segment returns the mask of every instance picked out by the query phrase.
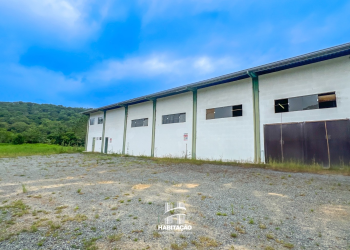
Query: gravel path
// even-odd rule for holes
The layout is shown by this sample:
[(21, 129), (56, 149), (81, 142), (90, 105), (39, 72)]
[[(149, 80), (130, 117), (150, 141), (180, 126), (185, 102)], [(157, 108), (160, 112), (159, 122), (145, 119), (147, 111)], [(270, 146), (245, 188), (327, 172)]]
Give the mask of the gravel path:
[[(176, 249), (331, 249), (350, 249), (350, 176), (323, 175), (279, 172), (262, 169), (212, 165), (160, 164), (148, 159), (128, 157), (118, 157), (94, 154), (63, 154), (47, 156), (37, 156), (0, 159), (0, 249)], [(164, 203), (182, 201), (186, 208), (186, 224), (191, 226), (193, 230), (175, 231), (162, 231), (157, 229), (158, 224), (164, 225)], [(24, 194), (22, 183), (27, 191)], [(176, 210), (176, 215), (183, 210)]]

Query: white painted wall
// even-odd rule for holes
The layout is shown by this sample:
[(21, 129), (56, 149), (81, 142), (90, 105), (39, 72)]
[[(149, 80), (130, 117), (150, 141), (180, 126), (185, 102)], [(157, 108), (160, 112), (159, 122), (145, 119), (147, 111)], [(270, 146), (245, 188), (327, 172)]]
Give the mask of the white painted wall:
[[(153, 102), (149, 101), (149, 102), (133, 105), (130, 105), (128, 109), (127, 129), (126, 138), (126, 146), (125, 153), (132, 155), (140, 155), (151, 156), (152, 132), (153, 105)], [(138, 127), (131, 127), (131, 121), (137, 119), (142, 119), (144, 118), (148, 118), (148, 126)]]
[(336, 91), (337, 107), (335, 108), (298, 111), (282, 113), (282, 122), (296, 122), (324, 120), (343, 119), (350, 117), (350, 60), (348, 56), (342, 57), (317, 63), (299, 67), (265, 75), (259, 76), (260, 100), (260, 112), (262, 159), (264, 159), (264, 132), (263, 128), (264, 124), (280, 123), (281, 119), (281, 113), (274, 113), (274, 100), (278, 99), (294, 97)]
[[(185, 157), (186, 153), (186, 144), (187, 146), (187, 155), (190, 159), (192, 148), (192, 133), (193, 99), (193, 95), (192, 92), (181, 94), (164, 98), (158, 99), (157, 101), (156, 114), (155, 149), (155, 157)], [(162, 115), (166, 115), (180, 113), (184, 112), (186, 113), (186, 122), (180, 123), (166, 124), (162, 124)], [(188, 140), (184, 142), (184, 135), (186, 132), (188, 135)]]
[[(98, 124), (98, 117), (102, 117), (102, 119), (104, 115), (103, 112), (98, 112), (90, 114), (90, 118), (95, 118), (95, 120), (94, 125), (90, 125), (90, 121), (89, 124), (89, 129), (88, 142), (87, 151), (92, 153), (93, 137), (97, 137), (102, 139), (103, 124)], [(97, 140), (96, 138), (95, 143), (95, 152), (101, 152), (101, 146), (102, 140)]]
[[(108, 137), (108, 153), (117, 153), (122, 154), (123, 142), (124, 125), (125, 109), (123, 108), (119, 108), (117, 109), (108, 110), (107, 109), (106, 114), (105, 137)], [(112, 139), (112, 142), (109, 140)]]
[[(200, 159), (238, 161), (254, 161), (254, 137), (253, 114), (252, 84), (250, 78), (238, 81), (224, 84), (198, 90), (197, 97), (197, 158)], [(243, 116), (206, 120), (206, 109), (237, 105), (243, 104)]]

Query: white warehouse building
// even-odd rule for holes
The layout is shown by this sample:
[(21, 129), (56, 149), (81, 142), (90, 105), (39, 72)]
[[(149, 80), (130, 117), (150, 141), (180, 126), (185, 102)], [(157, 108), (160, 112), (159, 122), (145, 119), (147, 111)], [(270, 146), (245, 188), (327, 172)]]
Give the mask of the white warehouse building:
[(293, 161), (308, 163), (319, 163), (326, 166), (337, 165), (350, 165), (350, 43), (291, 58), (183, 86), (87, 111), (83, 113), (90, 116), (87, 126), (86, 152), (112, 153), (158, 157), (182, 157), (196, 159), (250, 162)]

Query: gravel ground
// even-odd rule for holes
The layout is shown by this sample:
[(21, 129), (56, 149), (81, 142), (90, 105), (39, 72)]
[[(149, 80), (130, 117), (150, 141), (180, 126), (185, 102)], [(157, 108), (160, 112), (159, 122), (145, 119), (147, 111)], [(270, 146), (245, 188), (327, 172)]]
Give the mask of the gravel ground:
[[(62, 154), (58, 155), (6, 158), (0, 159), (0, 241), (0, 249), (176, 249), (350, 249), (350, 176), (343, 176), (280, 172), (262, 169), (211, 165), (197, 165), (164, 163), (160, 164), (148, 159), (128, 157), (118, 157), (94, 154)], [(164, 224), (164, 203), (177, 201), (184, 202), (186, 209), (186, 224), (191, 226), (192, 230), (182, 231), (157, 231), (157, 224)], [(17, 201), (21, 201), (29, 207), (22, 205)], [(22, 183), (27, 191), (23, 192)]]

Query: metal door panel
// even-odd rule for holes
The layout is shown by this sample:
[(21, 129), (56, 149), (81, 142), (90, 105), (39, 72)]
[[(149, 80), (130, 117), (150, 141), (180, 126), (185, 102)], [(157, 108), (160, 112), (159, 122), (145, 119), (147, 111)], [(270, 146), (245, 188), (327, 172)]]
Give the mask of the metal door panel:
[(331, 165), (350, 165), (350, 120), (335, 120), (326, 122), (327, 128), (328, 140), (330, 152), (330, 159)]

